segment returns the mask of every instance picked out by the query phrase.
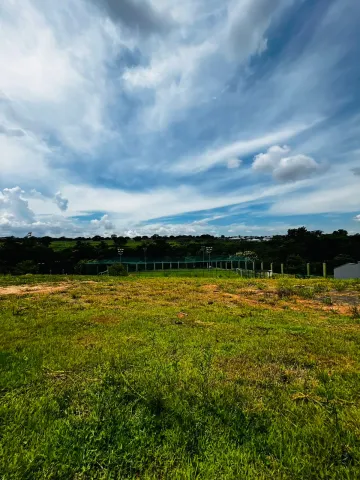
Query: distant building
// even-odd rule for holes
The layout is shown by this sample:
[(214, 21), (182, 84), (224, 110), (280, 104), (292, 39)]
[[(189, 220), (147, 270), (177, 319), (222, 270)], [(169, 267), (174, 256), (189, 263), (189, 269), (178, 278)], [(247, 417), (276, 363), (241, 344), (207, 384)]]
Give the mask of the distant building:
[(334, 269), (334, 278), (339, 279), (356, 279), (360, 278), (360, 263), (347, 263)]

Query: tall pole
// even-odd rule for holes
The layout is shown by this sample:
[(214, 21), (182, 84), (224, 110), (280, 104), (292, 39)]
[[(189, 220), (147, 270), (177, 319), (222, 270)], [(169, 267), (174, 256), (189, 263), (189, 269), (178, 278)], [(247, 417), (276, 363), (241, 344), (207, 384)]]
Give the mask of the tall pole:
[(124, 250), (123, 248), (118, 248), (118, 253), (120, 257), (120, 265), (122, 262), (122, 257)]
[(206, 247), (206, 251), (208, 254), (208, 269), (210, 269), (211, 257), (212, 247)]
[(145, 272), (147, 269), (147, 259), (146, 257), (147, 247), (145, 247), (143, 248), (144, 254), (145, 268)]
[(205, 256), (205, 252), (206, 248), (205, 246), (201, 246), (201, 250), (203, 254), (203, 261), (202, 263), (203, 275), (204, 277), (204, 270)]

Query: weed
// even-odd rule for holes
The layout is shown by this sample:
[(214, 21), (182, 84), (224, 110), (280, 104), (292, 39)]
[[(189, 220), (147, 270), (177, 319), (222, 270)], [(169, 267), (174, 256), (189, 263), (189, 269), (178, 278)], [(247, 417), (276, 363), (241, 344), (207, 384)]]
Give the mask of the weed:
[(333, 305), (333, 302), (331, 297), (330, 296), (326, 296), (321, 299), (321, 300), (325, 305), (329, 305), (329, 306)]
[(358, 307), (359, 306), (353, 305), (350, 309), (351, 315), (353, 319), (359, 320), (360, 318), (360, 311)]
[(278, 286), (277, 293), (279, 299), (288, 298), (294, 295), (294, 288), (288, 284), (281, 284)]
[(302, 287), (297, 290), (297, 294), (301, 297), (307, 299), (311, 299), (315, 298), (315, 290), (313, 287), (309, 286), (305, 287)]
[(346, 281), (342, 281), (336, 280), (338, 281), (334, 281), (334, 286), (335, 290), (339, 292), (343, 292), (343, 291), (347, 290), (348, 286), (347, 282)]

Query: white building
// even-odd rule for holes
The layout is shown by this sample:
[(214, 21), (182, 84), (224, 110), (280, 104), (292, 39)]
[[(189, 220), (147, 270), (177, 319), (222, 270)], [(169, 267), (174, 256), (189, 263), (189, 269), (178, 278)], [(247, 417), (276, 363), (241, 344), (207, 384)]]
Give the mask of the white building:
[(356, 279), (360, 278), (360, 263), (350, 263), (343, 265), (334, 269), (334, 278), (339, 279)]

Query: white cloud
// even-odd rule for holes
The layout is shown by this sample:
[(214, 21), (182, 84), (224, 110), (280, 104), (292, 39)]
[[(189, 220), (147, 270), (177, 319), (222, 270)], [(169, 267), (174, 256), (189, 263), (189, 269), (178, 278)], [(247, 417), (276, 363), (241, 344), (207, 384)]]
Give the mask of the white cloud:
[(217, 148), (210, 149), (201, 155), (183, 159), (170, 167), (172, 171), (184, 173), (197, 172), (205, 171), (217, 164), (225, 163), (229, 158), (247, 155), (261, 148), (272, 144), (276, 142), (286, 140), (297, 135), (311, 126), (297, 125), (285, 127), (277, 131), (255, 138), (248, 139), (230, 143)]
[(272, 173), (278, 165), (282, 158), (290, 152), (290, 148), (286, 146), (281, 147), (279, 146), (273, 146), (268, 149), (267, 153), (261, 153), (255, 156), (252, 167), (254, 171), (259, 171), (265, 173)]
[(55, 136), (65, 145), (76, 151), (91, 152), (112, 134), (108, 128), (105, 113), (111, 99), (111, 89), (105, 74), (107, 62), (118, 53), (119, 38), (117, 32), (105, 22), (99, 21), (86, 3), (80, 2), (75, 5), (71, 0), (63, 0), (57, 8), (42, 2), (40, 10), (38, 2), (24, 0), (20, 6), (11, 0), (5, 0), (2, 7), (2, 27), (0, 47), (0, 62), (2, 66), (0, 78), (0, 91), (4, 101), (0, 105), (0, 109), (6, 117), (12, 118), (17, 130), (33, 132), (33, 139), (41, 142), (41, 136), (45, 133)]
[(321, 167), (314, 159), (308, 156), (300, 154), (292, 156), (287, 156), (290, 152), (290, 148), (287, 146), (271, 146), (266, 153), (261, 153), (255, 156), (252, 166), (252, 170), (264, 173), (271, 173), (274, 179), (281, 182), (291, 182), (305, 179), (320, 171)]
[(37, 139), (33, 136), (17, 137), (8, 137), (0, 135), (0, 151), (1, 181), (5, 184), (36, 180), (38, 184), (48, 178), (49, 172), (47, 165), (47, 160), (50, 153), (50, 149), (42, 141)]
[(19, 222), (31, 223), (35, 221), (35, 216), (34, 212), (30, 209), (27, 200), (23, 196), (24, 192), (19, 186), (12, 188), (6, 188), (1, 192), (0, 190), (0, 219), (1, 225), (11, 222), (12, 218)]
[(242, 59), (257, 53), (260, 54), (267, 48), (267, 40), (265, 36), (266, 31), (270, 25), (273, 16), (281, 4), (283, 5), (287, 2), (275, 2), (271, 0), (237, 0), (230, 3), (228, 10), (228, 19), (227, 32), (229, 47), (232, 57), (236, 59)]
[(55, 195), (54, 199), (54, 203), (56, 203), (56, 204), (61, 211), (65, 211), (69, 208), (68, 207), (69, 200), (62, 196), (61, 192), (57, 192)]
[(234, 157), (235, 158), (232, 158), (227, 161), (227, 165), (228, 169), (235, 169), (239, 167), (241, 165), (242, 161), (238, 158)]
[(360, 222), (360, 214), (356, 216), (355, 216), (354, 220)]
[(304, 155), (297, 155), (289, 157), (281, 158), (281, 159), (278, 165), (273, 171), (273, 177), (277, 180), (283, 182), (292, 181), (296, 181), (308, 178), (320, 170), (319, 164), (312, 158), (308, 156)]
[(91, 225), (96, 226), (94, 227), (108, 231), (112, 230), (115, 228), (113, 223), (110, 221), (109, 217), (110, 216), (106, 214), (102, 216), (100, 220), (95, 219), (91, 221)]
[(70, 220), (62, 216), (54, 215), (39, 215), (30, 207), (28, 199), (32, 201), (43, 203), (51, 200), (39, 192), (34, 189), (29, 192), (23, 190), (18, 186), (11, 188), (6, 188), (0, 191), (0, 235), (9, 235), (16, 234), (22, 236), (30, 231), (37, 235), (53, 234), (58, 236), (62, 232), (68, 232), (72, 234), (80, 233), (81, 229)]
[[(181, 117), (187, 110), (205, 104), (218, 96), (233, 73), (239, 65), (245, 64), (252, 55), (264, 51), (266, 44), (265, 33), (273, 18), (289, 0), (279, 0), (275, 3), (271, 0), (259, 0), (256, 4), (250, 0), (235, 0), (226, 2), (222, 5), (212, 2), (198, 2), (195, 7), (188, 2), (183, 5), (181, 15), (183, 22), (172, 34), (161, 42), (149, 42), (148, 46), (141, 44), (144, 55), (148, 60), (147, 65), (128, 69), (123, 76), (125, 88), (129, 91), (144, 89), (144, 106), (137, 120), (145, 130), (161, 130)], [(175, 2), (170, 2), (167, 13), (176, 19), (179, 10)], [(202, 22), (207, 16), (216, 20), (211, 27)]]
[(359, 186), (358, 181), (348, 172), (347, 176), (339, 167), (337, 170), (324, 177), (320, 185), (316, 184), (316, 188), (309, 191), (302, 191), (294, 193), (289, 192), (289, 195), (275, 201), (268, 211), (273, 215), (300, 215), (341, 212), (353, 212), (358, 210), (359, 204)]

